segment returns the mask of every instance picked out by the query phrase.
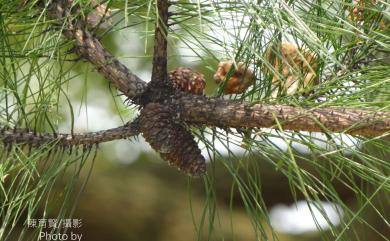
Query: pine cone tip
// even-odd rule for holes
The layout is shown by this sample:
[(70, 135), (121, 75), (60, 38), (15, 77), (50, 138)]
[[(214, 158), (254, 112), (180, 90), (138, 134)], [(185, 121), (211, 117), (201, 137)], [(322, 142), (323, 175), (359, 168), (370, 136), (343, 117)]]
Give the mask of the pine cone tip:
[(169, 79), (172, 81), (174, 88), (178, 89), (182, 91), (198, 95), (203, 95), (204, 90), (206, 84), (205, 79), (203, 74), (196, 72), (194, 72), (191, 68), (179, 67), (169, 72)]

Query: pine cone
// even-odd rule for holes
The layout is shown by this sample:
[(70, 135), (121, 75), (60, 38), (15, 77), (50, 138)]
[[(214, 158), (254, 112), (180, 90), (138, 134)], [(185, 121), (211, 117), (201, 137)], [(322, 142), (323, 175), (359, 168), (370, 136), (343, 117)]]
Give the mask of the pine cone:
[[(224, 83), (224, 93), (227, 94), (239, 94), (244, 92), (249, 86), (253, 84), (253, 73), (251, 69), (244, 65), (244, 63), (240, 62), (235, 65), (233, 60), (228, 60), (222, 61), (218, 64), (218, 69), (214, 75), (214, 79), (218, 85), (219, 84)], [(234, 69), (228, 80), (226, 79), (229, 74), (230, 70), (233, 66)], [(224, 81), (228, 81), (225, 84)]]
[(205, 82), (204, 75), (200, 73), (196, 72), (195, 73), (192, 69), (183, 67), (179, 67), (169, 72), (169, 78), (173, 83), (174, 88), (178, 89), (182, 91), (198, 95), (203, 95), (203, 92), (205, 88)]
[(272, 82), (272, 97), (276, 98), (277, 96), (292, 95), (298, 92), (306, 93), (312, 90), (312, 87), (318, 83), (318, 77), (316, 73), (318, 66), (318, 59), (314, 53), (304, 48), (299, 48), (294, 44), (288, 42), (284, 42), (275, 48), (270, 47), (265, 51), (264, 59), (269, 62), (272, 68), (264, 64), (263, 69), (264, 73), (271, 75), (273, 75)]
[(157, 103), (150, 103), (141, 111), (140, 120), (140, 129), (145, 139), (156, 151), (160, 153), (161, 157), (169, 163), (190, 176), (200, 176), (204, 174), (206, 170), (205, 158), (201, 154), (201, 152), (191, 133), (181, 125), (172, 121), (172, 114), (168, 107)]

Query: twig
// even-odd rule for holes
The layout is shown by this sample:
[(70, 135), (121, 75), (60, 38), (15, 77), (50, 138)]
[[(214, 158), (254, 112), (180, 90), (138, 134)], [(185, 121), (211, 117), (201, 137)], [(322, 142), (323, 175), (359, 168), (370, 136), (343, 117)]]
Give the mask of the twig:
[(152, 81), (151, 79), (152, 84), (159, 82), (163, 84), (167, 81), (167, 38), (168, 10), (169, 4), (168, 0), (157, 0), (157, 9), (158, 14), (156, 24), (154, 40), (153, 66), (152, 73)]
[(125, 139), (139, 134), (138, 126), (138, 122), (134, 122), (130, 124), (111, 129), (95, 132), (73, 134), (62, 134), (42, 133), (38, 133), (24, 129), (19, 128), (15, 129), (7, 129), (3, 128), (0, 132), (0, 139), (3, 143), (7, 144), (18, 143), (28, 144), (39, 145), (46, 143), (57, 142), (57, 145), (64, 146), (87, 145), (92, 145), (119, 139)]
[(311, 109), (284, 105), (276, 105), (260, 104), (250, 105), (249, 103), (227, 100), (208, 98), (200, 96), (184, 96), (174, 101), (180, 111), (180, 117), (188, 123), (220, 127), (224, 127), (239, 128), (243, 127), (250, 128), (269, 128), (278, 129), (276, 122), (276, 118), (280, 122), (284, 130), (319, 132), (332, 132), (371, 137), (380, 136), (390, 132), (390, 112), (376, 112), (372, 110), (363, 109), (332, 107)]
[(122, 92), (131, 99), (133, 99), (143, 93), (146, 88), (146, 83), (133, 73), (125, 66), (121, 63), (104, 48), (96, 37), (93, 36), (86, 28), (86, 24), (82, 19), (78, 19), (75, 23), (72, 22), (71, 9), (72, 0), (57, 0), (51, 4), (48, 11), (50, 17), (54, 19), (61, 19), (65, 18), (69, 22), (63, 32), (64, 36), (70, 39), (74, 39), (76, 42), (76, 49), (79, 55), (89, 62), (112, 83)]

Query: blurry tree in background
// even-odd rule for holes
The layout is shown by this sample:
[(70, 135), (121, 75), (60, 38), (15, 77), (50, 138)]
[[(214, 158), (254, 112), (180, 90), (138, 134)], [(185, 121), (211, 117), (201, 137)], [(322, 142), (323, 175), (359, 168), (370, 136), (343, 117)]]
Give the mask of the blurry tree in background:
[[(390, 240), (390, 138), (390, 4), (381, 0), (327, 1), (312, 0), (238, 1), (182, 1), (152, 0), (148, 1), (42, 0), (0, 1), (0, 196), (0, 240), (36, 240), (41, 231), (54, 235), (75, 231), (64, 225), (63, 220), (72, 218), (80, 198), (88, 203), (80, 206), (79, 213), (91, 218), (83, 219), (84, 240), (295, 240), (284, 234), (315, 230), (302, 228), (297, 223), (312, 223), (318, 232), (298, 238), (308, 240)], [(151, 150), (141, 137), (166, 161), (192, 177), (187, 177), (160, 161), (147, 163), (156, 156), (140, 155), (140, 149)], [(121, 164), (114, 169), (102, 161), (119, 160), (124, 163), (137, 158), (141, 160), (124, 169)], [(306, 210), (306, 215), (291, 216), (291, 208), (275, 205), (281, 203), (295, 203), (298, 210)], [(38, 223), (49, 220), (62, 222), (55, 227), (44, 227)], [(204, 77), (206, 85), (203, 96), (199, 90)], [(95, 160), (98, 171), (91, 175)], [(96, 180), (86, 187), (89, 177)], [(100, 214), (103, 220), (92, 217)], [(88, 227), (99, 228), (93, 232)]]

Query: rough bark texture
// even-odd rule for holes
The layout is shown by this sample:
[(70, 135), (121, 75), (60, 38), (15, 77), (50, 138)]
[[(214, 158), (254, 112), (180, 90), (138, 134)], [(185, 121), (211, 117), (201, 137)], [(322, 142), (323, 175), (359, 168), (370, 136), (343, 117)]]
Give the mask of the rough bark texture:
[(146, 88), (146, 83), (133, 73), (104, 48), (96, 37), (95, 37), (87, 30), (86, 25), (81, 19), (74, 20), (74, 16), (72, 16), (71, 8), (72, 2), (71, 0), (57, 0), (52, 3), (49, 8), (49, 17), (56, 19), (64, 19), (69, 22), (66, 26), (66, 29), (62, 32), (67, 38), (75, 40), (76, 50), (79, 55), (89, 62), (108, 80), (112, 83), (124, 94), (131, 99), (134, 98), (144, 92)]
[(134, 123), (119, 127), (102, 131), (85, 133), (69, 134), (38, 133), (24, 129), (9, 129), (3, 128), (0, 132), (0, 141), (7, 145), (14, 143), (20, 143), (37, 145), (41, 145), (47, 143), (53, 142), (57, 142), (57, 145), (65, 146), (84, 145), (92, 145), (119, 139), (125, 139), (139, 134), (138, 125), (135, 121)]
[(156, 0), (157, 13), (154, 37), (154, 46), (152, 66), (152, 73), (151, 80), (147, 87), (146, 91), (140, 97), (138, 101), (140, 105), (144, 106), (149, 103), (154, 102), (161, 102), (169, 98), (175, 94), (175, 90), (173, 86), (172, 81), (168, 80), (167, 63), (167, 52), (168, 16), (169, 0)]
[(157, 15), (155, 34), (154, 41), (154, 48), (152, 76), (151, 82), (167, 82), (167, 33), (168, 13), (168, 9), (169, 5), (168, 0), (157, 0), (158, 17)]
[(228, 100), (214, 99), (198, 96), (184, 96), (176, 100), (176, 104), (179, 106), (181, 117), (184, 121), (194, 124), (200, 124), (221, 127), (229, 127), (238, 128), (242, 127), (253, 128), (259, 128), (266, 127), (280, 130), (278, 122), (283, 130), (287, 130), (317, 132), (340, 132), (369, 137), (373, 137), (382, 135), (390, 131), (390, 112), (377, 112), (373, 110), (334, 107), (310, 109), (306, 108), (283, 105), (278, 105), (258, 104), (252, 105), (248, 103)]

